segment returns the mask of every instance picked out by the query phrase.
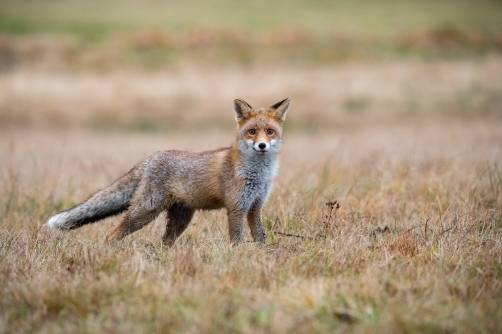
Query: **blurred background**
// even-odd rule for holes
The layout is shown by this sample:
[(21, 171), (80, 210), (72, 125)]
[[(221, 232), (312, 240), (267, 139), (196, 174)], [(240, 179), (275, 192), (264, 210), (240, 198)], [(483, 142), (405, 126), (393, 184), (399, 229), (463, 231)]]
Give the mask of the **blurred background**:
[(286, 125), (290, 131), (323, 131), (342, 130), (418, 117), (487, 117), (500, 120), (502, 112), (502, 2), (493, 0), (450, 0), (436, 1), (368, 0), (316, 1), (295, 0), (234, 2), (221, 0), (195, 1), (128, 0), (88, 1), (66, 0), (38, 1), (0, 0), (0, 129), (80, 129), (92, 131), (151, 132), (189, 131), (233, 129), (232, 101), (239, 96), (255, 106), (270, 105), (286, 97), (293, 98), (293, 106)]

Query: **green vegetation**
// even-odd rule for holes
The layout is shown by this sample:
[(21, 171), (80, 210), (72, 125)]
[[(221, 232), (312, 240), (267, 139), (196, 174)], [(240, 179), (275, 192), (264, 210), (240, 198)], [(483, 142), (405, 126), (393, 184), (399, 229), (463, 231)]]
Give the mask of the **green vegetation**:
[[(98, 52), (99, 63), (111, 62), (156, 69), (165, 65), (177, 64), (182, 60), (249, 65), (261, 62), (308, 65), (340, 63), (349, 60), (371, 60), (412, 58), (428, 60), (438, 58), (453, 59), (484, 55), (502, 50), (502, 4), (498, 1), (396, 1), (306, 1), (302, 0), (269, 2), (263, 1), (233, 2), (221, 0), (201, 1), (142, 1), (136, 0), (88, 1), (64, 0), (44, 1), (9, 1), (0, 1), (0, 33), (12, 39), (0, 40), (0, 49), (7, 50), (16, 63), (26, 59), (26, 55), (19, 52), (17, 37), (51, 36), (54, 41), (62, 36), (74, 42), (68, 47), (74, 55), (72, 64), (78, 63), (82, 53)], [(109, 50), (115, 50), (115, 57), (111, 60)], [(38, 42), (51, 50), (53, 45)], [(5, 56), (6, 52), (0, 52), (0, 63)]]
[(283, 28), (295, 28), (321, 34), (335, 31), (371, 33), (390, 33), (451, 27), (487, 30), (500, 30), (502, 26), (502, 2), (487, 0), (476, 1), (462, 0), (424, 1), (372, 0), (338, 1), (321, 0), (311, 1), (300, 0), (258, 1), (235, 2), (222, 0), (158, 1), (122, 0), (100, 1), (95, 0), (85, 1), (69, 0), (37, 1), (1, 0), (0, 5), (0, 31), (20, 34), (39, 32), (70, 33), (93, 39), (99, 39), (109, 34), (128, 30), (147, 29), (184, 30), (200, 27), (219, 29), (240, 29), (251, 32), (273, 30)]

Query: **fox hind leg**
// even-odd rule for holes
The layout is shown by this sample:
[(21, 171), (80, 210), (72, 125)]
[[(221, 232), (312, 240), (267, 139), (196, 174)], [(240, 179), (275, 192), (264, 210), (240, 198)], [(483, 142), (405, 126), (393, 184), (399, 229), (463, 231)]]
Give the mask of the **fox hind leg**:
[(161, 188), (155, 185), (151, 178), (143, 178), (140, 183), (131, 201), (131, 203), (126, 213), (117, 227), (110, 232), (106, 238), (106, 242), (122, 239), (129, 234), (134, 232), (140, 229), (155, 219), (166, 206), (166, 198), (168, 198)]
[(132, 204), (126, 213), (118, 226), (110, 232), (106, 238), (106, 242), (122, 239), (129, 234), (134, 232), (140, 229), (152, 221), (160, 214), (161, 210), (160, 208), (152, 207), (149, 208), (141, 205), (136, 205)]
[(163, 238), (163, 242), (165, 246), (171, 247), (179, 236), (183, 233), (188, 226), (190, 222), (193, 217), (195, 210), (187, 207), (180, 204), (174, 204), (168, 209), (166, 230)]

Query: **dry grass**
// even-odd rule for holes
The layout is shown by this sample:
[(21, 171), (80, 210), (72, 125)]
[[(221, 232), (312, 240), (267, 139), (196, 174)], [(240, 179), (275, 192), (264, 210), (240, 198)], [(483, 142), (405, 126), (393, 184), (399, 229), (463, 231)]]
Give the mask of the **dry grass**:
[[(135, 162), (157, 149), (170, 148), (201, 150), (228, 144), (232, 132), (193, 132), (186, 134), (97, 133), (85, 131), (12, 130), (0, 132), (1, 185), (0, 268), (1, 281), (0, 330), (4, 332), (292, 332), (500, 332), (502, 282), (502, 133), (499, 119), (421, 116), (388, 124), (361, 125), (357, 131), (287, 132), (280, 173), (275, 190), (265, 210), (267, 245), (261, 248), (250, 242), (234, 249), (229, 245), (224, 212), (200, 213), (173, 249), (163, 249), (160, 240), (164, 218), (114, 245), (103, 244), (105, 233), (119, 221), (117, 217), (67, 234), (47, 231), (42, 225), (50, 213), (77, 203), (127, 170)], [(338, 210), (324, 204), (335, 199), (342, 205)], [(302, 111), (293, 107), (291, 114)]]
[(288, 118), (288, 128), (314, 130), (319, 128), (341, 130), (367, 123), (391, 121), (396, 118), (423, 115), (458, 115), (499, 117), (502, 106), (502, 57), (492, 56), (476, 60), (420, 62), (399, 62), (348, 64), (343, 66), (304, 68), (265, 65), (248, 68), (221, 67), (212, 65), (200, 66), (192, 64), (150, 72), (123, 69), (106, 73), (78, 72), (42, 69), (35, 67), (21, 67), (0, 76), (0, 129), (50, 127), (54, 128), (67, 127), (77, 128), (86, 127), (101, 130), (175, 131), (179, 128), (200, 131), (210, 128), (220, 130), (232, 128), (231, 101), (238, 96), (257, 104), (271, 104), (285, 95), (292, 97), (297, 109)]
[(39, 68), (58, 69), (68, 71), (81, 71), (108, 72), (126, 67), (144, 70), (154, 70), (194, 63), (202, 65), (212, 64), (250, 67), (268, 64), (308, 67), (323, 65), (338, 65), (346, 63), (379, 62), (408, 59), (417, 60), (445, 60), (479, 59), (491, 55), (500, 55), (502, 51), (502, 32), (498, 29), (483, 30), (440, 26), (417, 31), (413, 30), (395, 31), (391, 34), (377, 34), (373, 31), (352, 33), (342, 30), (330, 30), (318, 33), (297, 26), (293, 27), (288, 26), (257, 32), (246, 30), (241, 28), (229, 29), (197, 27), (181, 31), (163, 30), (152, 28), (144, 28), (128, 32), (116, 33), (100, 43), (88, 43), (71, 34), (56, 35), (42, 32), (21, 36), (2, 33), (0, 24), (0, 71), (9, 71), (20, 66), (28, 65)]

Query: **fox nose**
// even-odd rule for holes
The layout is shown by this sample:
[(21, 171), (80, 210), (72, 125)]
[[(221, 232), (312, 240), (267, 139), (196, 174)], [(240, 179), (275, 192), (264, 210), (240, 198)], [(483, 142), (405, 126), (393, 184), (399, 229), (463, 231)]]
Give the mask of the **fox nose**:
[(265, 143), (261, 143), (257, 146), (262, 150), (266, 148), (266, 144)]

